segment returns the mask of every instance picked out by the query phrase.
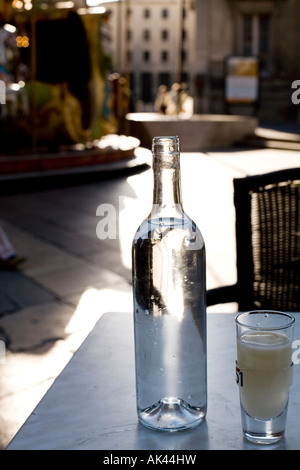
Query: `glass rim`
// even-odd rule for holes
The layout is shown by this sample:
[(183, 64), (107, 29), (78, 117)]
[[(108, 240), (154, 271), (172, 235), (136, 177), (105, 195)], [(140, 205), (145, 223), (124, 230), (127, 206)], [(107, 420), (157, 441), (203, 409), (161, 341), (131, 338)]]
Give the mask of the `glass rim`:
[[(254, 310), (237, 314), (235, 318), (236, 325), (243, 327), (249, 328), (255, 330), (269, 330), (267, 331), (276, 330), (280, 330), (284, 329), (289, 328), (294, 324), (295, 320), (294, 316), (287, 312), (264, 309), (265, 310)], [(260, 325), (250, 325), (246, 323), (241, 321), (241, 317), (243, 318), (248, 317), (255, 314), (264, 315), (269, 314), (273, 314), (290, 319), (287, 323), (283, 325), (273, 325), (268, 326), (268, 325), (264, 326)]]

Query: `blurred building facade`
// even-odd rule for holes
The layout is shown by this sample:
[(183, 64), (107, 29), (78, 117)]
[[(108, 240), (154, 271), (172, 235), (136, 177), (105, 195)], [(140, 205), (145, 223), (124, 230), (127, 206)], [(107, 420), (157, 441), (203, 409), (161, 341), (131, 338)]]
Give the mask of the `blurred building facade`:
[[(292, 102), (292, 83), (300, 79), (300, 11), (299, 0), (71, 0), (0, 0), (2, 46), (8, 33), (5, 23), (12, 22), (17, 42), (12, 37), (8, 52), (19, 73), (0, 63), (0, 79), (4, 81), (6, 70), (14, 88), (25, 82), (26, 87), (17, 91), (8, 84), (6, 94), (7, 104), (1, 108), (2, 128), (15, 130), (3, 112), (12, 108), (20, 126), (23, 122), (24, 134), (29, 134), (25, 128), (45, 130), (48, 140), (50, 127), (42, 117), (40, 127), (31, 125), (37, 118), (29, 120), (21, 100), (25, 90), (29, 105), (34, 101), (36, 106), (41, 102), (44, 106), (46, 92), (61, 96), (61, 83), (67, 83), (63, 101), (53, 108), (57, 116), (57, 107), (65, 111), (64, 124), (72, 141), (81, 142), (90, 138), (86, 131), (92, 131), (92, 136), (100, 136), (117, 128), (117, 124), (127, 111), (152, 111), (159, 86), (164, 84), (169, 88), (175, 83), (185, 83), (188, 92), (194, 99), (194, 113), (218, 113), (255, 114), (263, 121), (299, 121), (299, 106)], [(259, 64), (257, 77), (257, 98), (250, 105), (246, 102), (229, 103), (227, 98), (228, 57), (243, 58), (257, 58)], [(15, 112), (13, 105), (17, 93), (20, 109)], [(78, 121), (78, 112), (74, 112), (74, 105), (81, 110), (82, 120)], [(244, 81), (244, 88), (254, 81), (252, 77)], [(20, 60), (27, 65), (27, 72), (19, 65)], [(33, 94), (30, 80), (37, 83)], [(46, 102), (46, 111), (49, 118), (49, 103)], [(70, 29), (70, 21), (78, 30)]]
[(195, 112), (204, 113), (221, 113), (228, 112), (225, 96), (226, 61), (229, 56), (250, 56), (259, 58), (259, 77), (258, 106), (254, 111), (246, 106), (234, 108), (233, 112), (250, 113), (257, 112), (262, 120), (298, 120), (299, 111), (291, 100), (291, 85), (293, 81), (300, 78), (300, 9), (298, 0), (126, 0), (105, 5), (111, 12), (111, 49), (116, 67), (130, 79), (133, 107), (149, 111), (153, 104), (158, 86), (162, 84), (169, 86), (175, 82), (184, 81), (194, 98)]
[(190, 92), (194, 91), (194, 79), (197, 73), (195, 38), (196, 24), (196, 17), (195, 0), (125, 0), (125, 1), (109, 3), (105, 5), (111, 12), (110, 20), (111, 28), (111, 50), (116, 67), (130, 82), (130, 87), (132, 91), (132, 106), (134, 110), (145, 111), (151, 111), (158, 88), (162, 84), (168, 87), (177, 82), (185, 82)]
[(257, 56), (259, 60), (259, 94), (258, 113), (262, 120), (297, 120), (300, 111), (291, 103), (291, 85), (294, 80), (300, 77), (300, 6), (298, 0), (197, 0), (197, 30), (196, 43), (198, 70), (199, 75), (204, 77), (206, 85), (206, 90), (202, 91), (202, 96), (207, 99), (207, 107), (212, 112), (219, 112), (224, 110), (224, 101), (221, 96), (224, 92), (224, 62), (227, 56)]

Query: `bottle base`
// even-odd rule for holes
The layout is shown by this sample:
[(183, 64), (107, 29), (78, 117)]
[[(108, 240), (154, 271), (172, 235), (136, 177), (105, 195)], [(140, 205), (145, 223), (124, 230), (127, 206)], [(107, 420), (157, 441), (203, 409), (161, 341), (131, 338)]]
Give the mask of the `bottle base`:
[(192, 407), (181, 399), (174, 397), (165, 397), (150, 407), (146, 408), (139, 413), (139, 419), (142, 424), (148, 428), (159, 431), (166, 432), (172, 432), (191, 429), (201, 424), (205, 419), (205, 411), (201, 408)]

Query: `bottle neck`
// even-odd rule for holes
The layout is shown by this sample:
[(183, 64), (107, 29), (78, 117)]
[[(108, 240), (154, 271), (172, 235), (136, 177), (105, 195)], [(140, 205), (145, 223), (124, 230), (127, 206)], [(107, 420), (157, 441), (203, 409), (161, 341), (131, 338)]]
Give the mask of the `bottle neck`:
[(182, 204), (180, 173), (180, 159), (178, 139), (177, 142), (167, 142), (167, 144), (162, 146), (161, 143), (162, 139), (159, 141), (160, 147), (157, 145), (153, 145), (153, 168), (154, 180), (153, 203), (152, 214), (157, 213), (161, 216), (171, 216), (177, 212), (183, 211)]

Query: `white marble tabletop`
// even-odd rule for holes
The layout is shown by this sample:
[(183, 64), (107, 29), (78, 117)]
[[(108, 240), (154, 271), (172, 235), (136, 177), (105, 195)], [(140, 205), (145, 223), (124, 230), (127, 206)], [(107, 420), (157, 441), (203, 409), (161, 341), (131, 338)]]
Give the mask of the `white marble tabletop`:
[[(174, 433), (161, 433), (144, 428), (137, 420), (135, 405), (134, 351), (133, 338), (133, 318), (131, 313), (105, 313), (100, 320), (7, 448), (9, 450), (101, 450), (169, 450), (226, 449), (260, 449), (265, 447), (249, 443), (243, 438), (241, 426), (238, 390), (235, 380), (235, 329), (234, 314), (221, 314), (209, 313), (208, 318), (208, 409), (206, 421), (198, 427), (192, 430)], [(294, 380), (291, 390), (286, 435), (280, 442), (267, 448), (272, 449), (300, 449), (300, 364), (294, 366)], [(295, 339), (300, 339), (300, 322), (297, 318), (295, 324)]]

